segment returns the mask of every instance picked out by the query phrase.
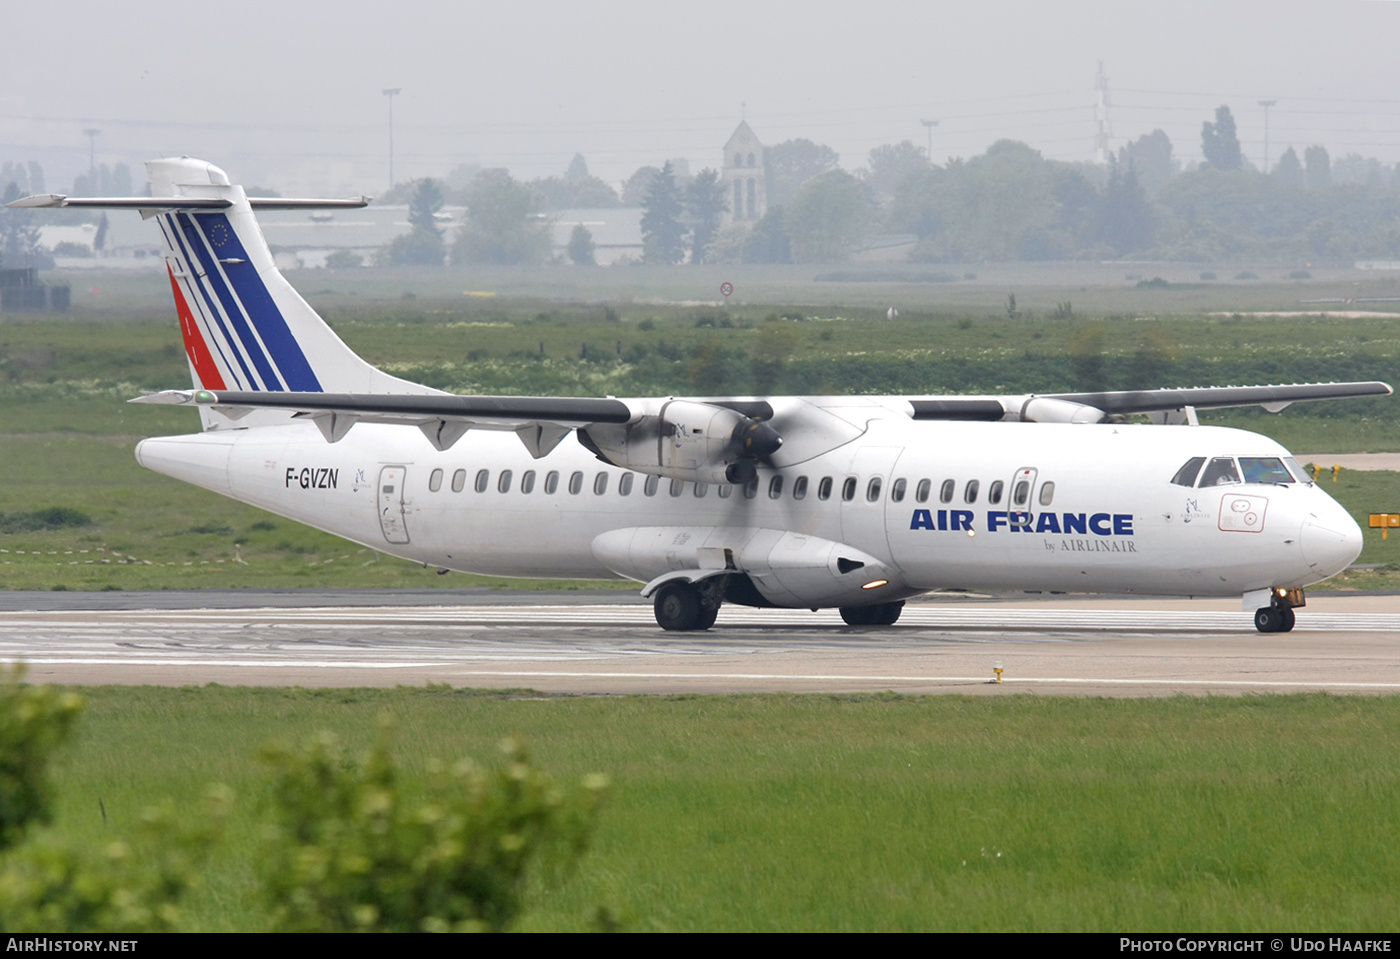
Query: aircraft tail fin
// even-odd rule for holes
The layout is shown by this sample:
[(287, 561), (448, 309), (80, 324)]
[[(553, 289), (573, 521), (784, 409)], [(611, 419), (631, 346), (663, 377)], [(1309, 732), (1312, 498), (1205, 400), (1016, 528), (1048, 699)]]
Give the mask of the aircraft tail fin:
[[(184, 157), (147, 162), (151, 197), (76, 198), (54, 195), (25, 198), (14, 205), (139, 210), (144, 217), (156, 219), (164, 240), (167, 271), (195, 388), (271, 392), (434, 393), (438, 391), (391, 376), (371, 366), (351, 350), (282, 276), (253, 213), (257, 209), (355, 208), (367, 205), (368, 199), (320, 200), (251, 199), (219, 168), (204, 161)], [(222, 425), (204, 412), (206, 428)]]
[(433, 392), (384, 373), (359, 358), (280, 274), (253, 212), (255, 207), (363, 206), (368, 200), (330, 201), (252, 201), (216, 166), (189, 158), (153, 160), (146, 165), (154, 199), (228, 201), (224, 209), (143, 207), (143, 215), (157, 219), (166, 248), (166, 266), (196, 388), (284, 391)]

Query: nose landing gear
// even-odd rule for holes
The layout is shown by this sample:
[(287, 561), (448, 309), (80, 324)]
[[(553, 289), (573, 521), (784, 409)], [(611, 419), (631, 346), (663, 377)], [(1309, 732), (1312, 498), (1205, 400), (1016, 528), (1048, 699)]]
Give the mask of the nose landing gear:
[(1295, 622), (1294, 608), (1305, 605), (1305, 598), (1301, 588), (1279, 588), (1268, 591), (1269, 605), (1257, 609), (1254, 617), (1256, 629), (1262, 633), (1289, 632), (1294, 628)]

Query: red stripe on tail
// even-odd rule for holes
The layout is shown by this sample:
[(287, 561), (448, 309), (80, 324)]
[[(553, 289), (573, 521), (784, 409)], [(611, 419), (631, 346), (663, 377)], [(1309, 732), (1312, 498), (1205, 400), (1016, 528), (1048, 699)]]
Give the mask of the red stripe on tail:
[(223, 379), (173, 274), (173, 271), (167, 263), (177, 311), (187, 355), (194, 369), (200, 388), (221, 390), (226, 388)]

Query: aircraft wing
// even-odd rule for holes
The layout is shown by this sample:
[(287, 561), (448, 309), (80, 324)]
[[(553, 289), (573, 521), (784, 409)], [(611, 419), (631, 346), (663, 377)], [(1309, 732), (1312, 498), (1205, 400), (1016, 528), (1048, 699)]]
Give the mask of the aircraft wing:
[[(416, 425), (439, 451), (449, 448), (471, 428), (515, 432), (536, 458), (546, 455), (574, 429), (587, 444), (611, 443), (609, 429), (638, 427), (645, 421), (655, 421), (635, 436), (614, 437), (618, 443), (656, 446), (656, 433), (717, 436), (713, 457), (766, 458), (783, 443), (778, 431), (818, 432), (838, 445), (851, 437), (835, 435), (858, 427), (827, 416), (820, 425), (801, 414), (776, 417), (770, 402), (753, 398), (656, 399), (624, 401), (612, 398), (472, 396), (437, 393), (411, 394), (272, 391), (172, 390), (137, 397), (131, 402), (206, 407), (236, 419), (256, 409), (284, 410), (312, 420), (330, 443), (338, 441), (358, 422)], [(1388, 383), (1362, 382), (1003, 396), (923, 397), (804, 397), (817, 416), (821, 407), (867, 406), (925, 421), (1000, 421), (1054, 423), (1098, 423), (1113, 415), (1146, 414), (1158, 423), (1195, 422), (1195, 409), (1259, 405), (1273, 413), (1297, 401), (1388, 395), (1393, 392)]]
[(417, 426), (439, 450), (448, 448), (470, 429), (515, 431), (536, 458), (547, 454), (573, 429), (599, 424), (626, 424), (634, 415), (626, 403), (613, 399), (497, 396), (466, 396), (440, 393), (424, 394), (359, 394), (279, 391), (171, 390), (137, 397), (130, 402), (210, 407), (234, 418), (256, 409), (279, 409), (312, 419), (331, 443), (340, 440), (356, 422), (394, 423)]
[(1050, 394), (1053, 398), (1094, 407), (1110, 414), (1150, 413), (1183, 409), (1188, 406), (1199, 409), (1240, 407), (1258, 405), (1271, 412), (1277, 412), (1294, 402), (1301, 401), (1389, 395), (1394, 391), (1387, 383), (1375, 381), (1337, 383), (1277, 385), (1244, 387), (1219, 387), (1088, 393)]

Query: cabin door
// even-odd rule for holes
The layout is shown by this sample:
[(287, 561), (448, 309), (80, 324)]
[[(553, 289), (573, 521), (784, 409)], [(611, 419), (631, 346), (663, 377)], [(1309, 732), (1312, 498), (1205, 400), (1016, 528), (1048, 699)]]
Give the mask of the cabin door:
[(407, 469), (403, 466), (386, 466), (381, 470), (378, 486), (378, 507), (381, 530), (387, 542), (391, 544), (406, 544), (410, 542), (406, 524), (404, 505), (404, 486)]

